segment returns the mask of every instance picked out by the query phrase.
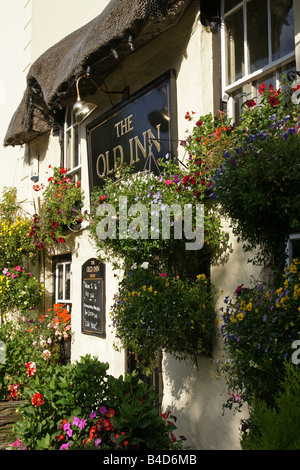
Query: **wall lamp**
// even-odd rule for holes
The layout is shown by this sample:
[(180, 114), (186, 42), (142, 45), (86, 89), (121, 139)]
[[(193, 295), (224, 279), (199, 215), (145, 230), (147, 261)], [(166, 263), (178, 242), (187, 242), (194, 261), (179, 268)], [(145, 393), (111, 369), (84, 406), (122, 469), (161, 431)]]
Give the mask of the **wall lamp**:
[(115, 94), (122, 94), (125, 92), (115, 91), (108, 91), (104, 90), (90, 77), (88, 73), (83, 75), (78, 78), (76, 82), (77, 100), (73, 106), (73, 111), (76, 123), (79, 125), (98, 107), (95, 103), (85, 102), (81, 99), (79, 91), (79, 82), (82, 78), (86, 78), (92, 81), (99, 91), (110, 94), (114, 93)]

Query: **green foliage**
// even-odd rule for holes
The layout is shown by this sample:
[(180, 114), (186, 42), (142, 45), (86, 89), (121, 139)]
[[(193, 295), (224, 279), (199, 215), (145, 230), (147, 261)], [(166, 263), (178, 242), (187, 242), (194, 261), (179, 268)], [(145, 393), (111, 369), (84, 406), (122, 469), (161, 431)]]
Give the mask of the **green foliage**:
[(5, 268), (0, 276), (0, 312), (4, 314), (8, 312), (15, 312), (16, 310), (20, 312), (26, 312), (33, 308), (37, 308), (40, 304), (43, 298), (45, 291), (44, 287), (32, 273), (24, 271), (19, 265), (11, 269)]
[[(46, 437), (48, 433), (53, 439), (57, 433), (58, 425), (64, 417), (68, 417), (73, 413), (79, 415), (90, 412), (91, 408), (102, 400), (105, 395), (106, 386), (104, 382), (104, 379), (108, 365), (100, 363), (95, 359), (85, 358), (75, 366), (70, 364), (63, 366), (59, 364), (53, 364), (44, 369), (42, 374), (30, 377), (25, 390), (26, 403), (19, 409), (24, 418), (17, 425), (16, 433), (23, 443), (25, 441), (28, 448), (33, 450), (37, 445), (37, 441)], [(39, 405), (34, 405), (32, 399), (37, 393), (41, 394), (44, 403)]]
[(53, 168), (53, 176), (49, 177), (47, 185), (34, 185), (35, 191), (42, 191), (42, 198), (40, 210), (34, 217), (30, 232), (32, 243), (42, 250), (47, 247), (51, 249), (57, 244), (64, 244), (68, 236), (67, 230), (82, 221), (84, 217), (81, 210), (84, 195), (79, 182), (73, 182), (71, 178), (66, 175), (67, 170), (63, 168)]
[(276, 395), (274, 407), (269, 407), (265, 401), (256, 399), (250, 411), (250, 419), (244, 425), (247, 429), (243, 436), (241, 443), (243, 450), (300, 450), (300, 371), (299, 366), (289, 363), (285, 363), (285, 369), (284, 380), (282, 380), (281, 390)]
[(135, 450), (152, 449), (175, 449), (181, 447), (181, 440), (177, 441), (172, 432), (176, 429), (174, 422), (171, 422), (171, 416), (160, 416), (155, 405), (156, 395), (153, 389), (148, 387), (140, 381), (136, 373), (130, 374), (116, 378), (107, 374), (108, 364), (102, 363), (88, 355), (83, 357), (73, 365), (69, 364), (65, 366), (56, 365), (48, 368), (41, 378), (33, 378), (27, 389), (28, 402), (20, 408), (23, 418), (21, 422), (17, 423), (16, 432), (20, 441), (25, 442), (28, 449), (69, 449), (73, 450), (94, 449), (98, 450), (119, 449)]
[(218, 200), (224, 214), (228, 216), (232, 222), (234, 234), (243, 242), (245, 250), (258, 253), (252, 261), (262, 263), (272, 262), (273, 266), (283, 267), (285, 256), (285, 245), (286, 237), (291, 233), (300, 230), (300, 196), (298, 191), (300, 180), (300, 169), (298, 164), (300, 156), (300, 137), (299, 130), (300, 120), (299, 109), (292, 102), (290, 96), (292, 91), (283, 80), (281, 88), (275, 91), (272, 87), (261, 87), (258, 105), (254, 100), (246, 101), (240, 124), (231, 131), (231, 141), (224, 155), (224, 161), (214, 173), (211, 186), (212, 196)]
[(116, 335), (120, 340), (123, 348), (128, 348), (135, 356), (138, 366), (147, 374), (152, 372), (157, 363), (157, 352), (161, 348), (178, 358), (182, 359), (191, 356), (197, 362), (198, 354), (211, 354), (213, 334), (215, 329), (215, 316), (213, 291), (209, 281), (204, 274), (198, 275), (196, 281), (183, 280), (178, 277), (171, 278), (165, 273), (153, 275), (151, 270), (141, 267), (132, 270), (122, 281), (111, 312), (112, 318), (112, 323), (116, 330)]
[(284, 364), (286, 359), (292, 360), (293, 351), (292, 346), (294, 341), (299, 340), (300, 324), (300, 307), (299, 260), (294, 260), (289, 269), (284, 275), (282, 282), (277, 289), (269, 288), (262, 285), (257, 285), (253, 288), (249, 289), (239, 286), (233, 299), (226, 297), (223, 312), (224, 323), (221, 327), (225, 348), (225, 361), (220, 366), (219, 373), (224, 373), (229, 387), (229, 397), (225, 406), (230, 408), (233, 406), (239, 408), (246, 401), (251, 404), (254, 397), (264, 401), (269, 405), (274, 405), (274, 398), (280, 387), (280, 381), (284, 371)]
[(0, 202), (0, 268), (12, 268), (19, 265), (23, 265), (26, 259), (33, 260), (35, 252), (35, 247), (33, 246), (29, 237), (31, 222), (30, 218), (23, 213), (17, 200), (17, 192), (16, 188), (3, 188), (2, 198)]

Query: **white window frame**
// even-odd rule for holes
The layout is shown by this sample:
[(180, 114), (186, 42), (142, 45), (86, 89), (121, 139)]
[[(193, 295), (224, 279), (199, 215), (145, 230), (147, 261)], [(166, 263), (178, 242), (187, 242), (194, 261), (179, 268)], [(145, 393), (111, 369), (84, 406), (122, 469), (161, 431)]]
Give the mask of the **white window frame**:
[[(221, 69), (222, 79), (221, 77), (222, 95), (222, 100), (228, 102), (228, 114), (231, 118), (233, 114), (233, 98), (229, 95), (237, 90), (254, 81), (259, 79), (264, 76), (275, 71), (279, 68), (295, 60), (295, 50), (272, 62), (272, 49), (270, 29), (271, 17), (271, 0), (267, 0), (268, 24), (268, 42), (269, 62), (268, 64), (252, 73), (249, 73), (248, 54), (247, 29), (247, 4), (250, 0), (242, 0), (234, 7), (224, 14), (224, 6), (225, 0), (221, 0)], [(245, 72), (244, 76), (228, 86), (226, 83), (226, 62), (227, 58), (226, 49), (226, 37), (225, 18), (241, 8), (243, 9), (244, 35), (244, 54)], [(279, 82), (279, 73), (276, 79), (278, 87)]]
[[(67, 309), (70, 311), (70, 309), (72, 305), (72, 261), (70, 260), (60, 260), (62, 261), (57, 261), (55, 264), (55, 288), (54, 292), (55, 296), (55, 303), (61, 304), (65, 304)], [(66, 299), (66, 268), (67, 264), (70, 268), (70, 299)], [(60, 299), (59, 294), (59, 267), (62, 266), (63, 270), (63, 295)]]
[(300, 240), (300, 233), (296, 233), (289, 235), (287, 242), (286, 249), (287, 259), (286, 263), (288, 267), (289, 267), (292, 262), (294, 257), (293, 250), (293, 241), (296, 240)]
[[(67, 107), (65, 112), (64, 131), (64, 141), (63, 164), (64, 168), (67, 168), (68, 170), (67, 174), (74, 177), (75, 182), (79, 181), (81, 177), (81, 162), (80, 139), (80, 128), (75, 121), (73, 112), (71, 108)], [(67, 160), (67, 156), (69, 149), (71, 153), (71, 162), (74, 162), (74, 141), (76, 138), (75, 132), (77, 135), (77, 144), (78, 160), (78, 164), (68, 169)], [(70, 138), (69, 143), (67, 137), (68, 133), (70, 134)], [(68, 123), (68, 114), (70, 114), (70, 123)], [(67, 147), (70, 146), (70, 149)]]

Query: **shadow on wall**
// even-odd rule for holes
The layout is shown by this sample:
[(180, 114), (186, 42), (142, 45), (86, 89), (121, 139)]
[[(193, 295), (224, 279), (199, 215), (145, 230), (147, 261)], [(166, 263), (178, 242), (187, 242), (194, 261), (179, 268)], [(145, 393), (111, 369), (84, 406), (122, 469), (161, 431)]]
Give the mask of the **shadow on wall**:
[(246, 410), (240, 413), (235, 414), (231, 411), (226, 409), (224, 416), (222, 406), (227, 398), (227, 389), (224, 380), (216, 377), (218, 354), (222, 354), (221, 347), (217, 344), (213, 358), (199, 357), (198, 369), (192, 360), (179, 361), (169, 355), (164, 355), (163, 361), (164, 383), (163, 410), (170, 408), (177, 419), (176, 423), (177, 429), (175, 435), (184, 435), (187, 439), (186, 444), (192, 450), (240, 450), (240, 421), (248, 416)]

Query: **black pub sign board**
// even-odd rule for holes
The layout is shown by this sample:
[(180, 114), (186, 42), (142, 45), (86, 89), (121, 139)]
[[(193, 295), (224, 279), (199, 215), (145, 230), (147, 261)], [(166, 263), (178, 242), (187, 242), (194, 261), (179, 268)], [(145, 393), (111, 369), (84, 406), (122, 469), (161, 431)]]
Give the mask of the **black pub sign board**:
[(119, 167), (125, 162), (129, 165), (134, 165), (135, 172), (147, 170), (158, 173), (157, 159), (165, 158), (168, 153), (171, 158), (173, 154), (174, 139), (176, 142), (176, 90), (175, 72), (170, 70), (110, 110), (87, 126), (88, 158), (89, 162), (90, 190), (92, 191), (95, 186), (102, 186), (104, 182), (103, 178), (112, 175), (116, 175)]
[(82, 333), (105, 337), (105, 265), (95, 258), (92, 258), (85, 262), (82, 267)]

